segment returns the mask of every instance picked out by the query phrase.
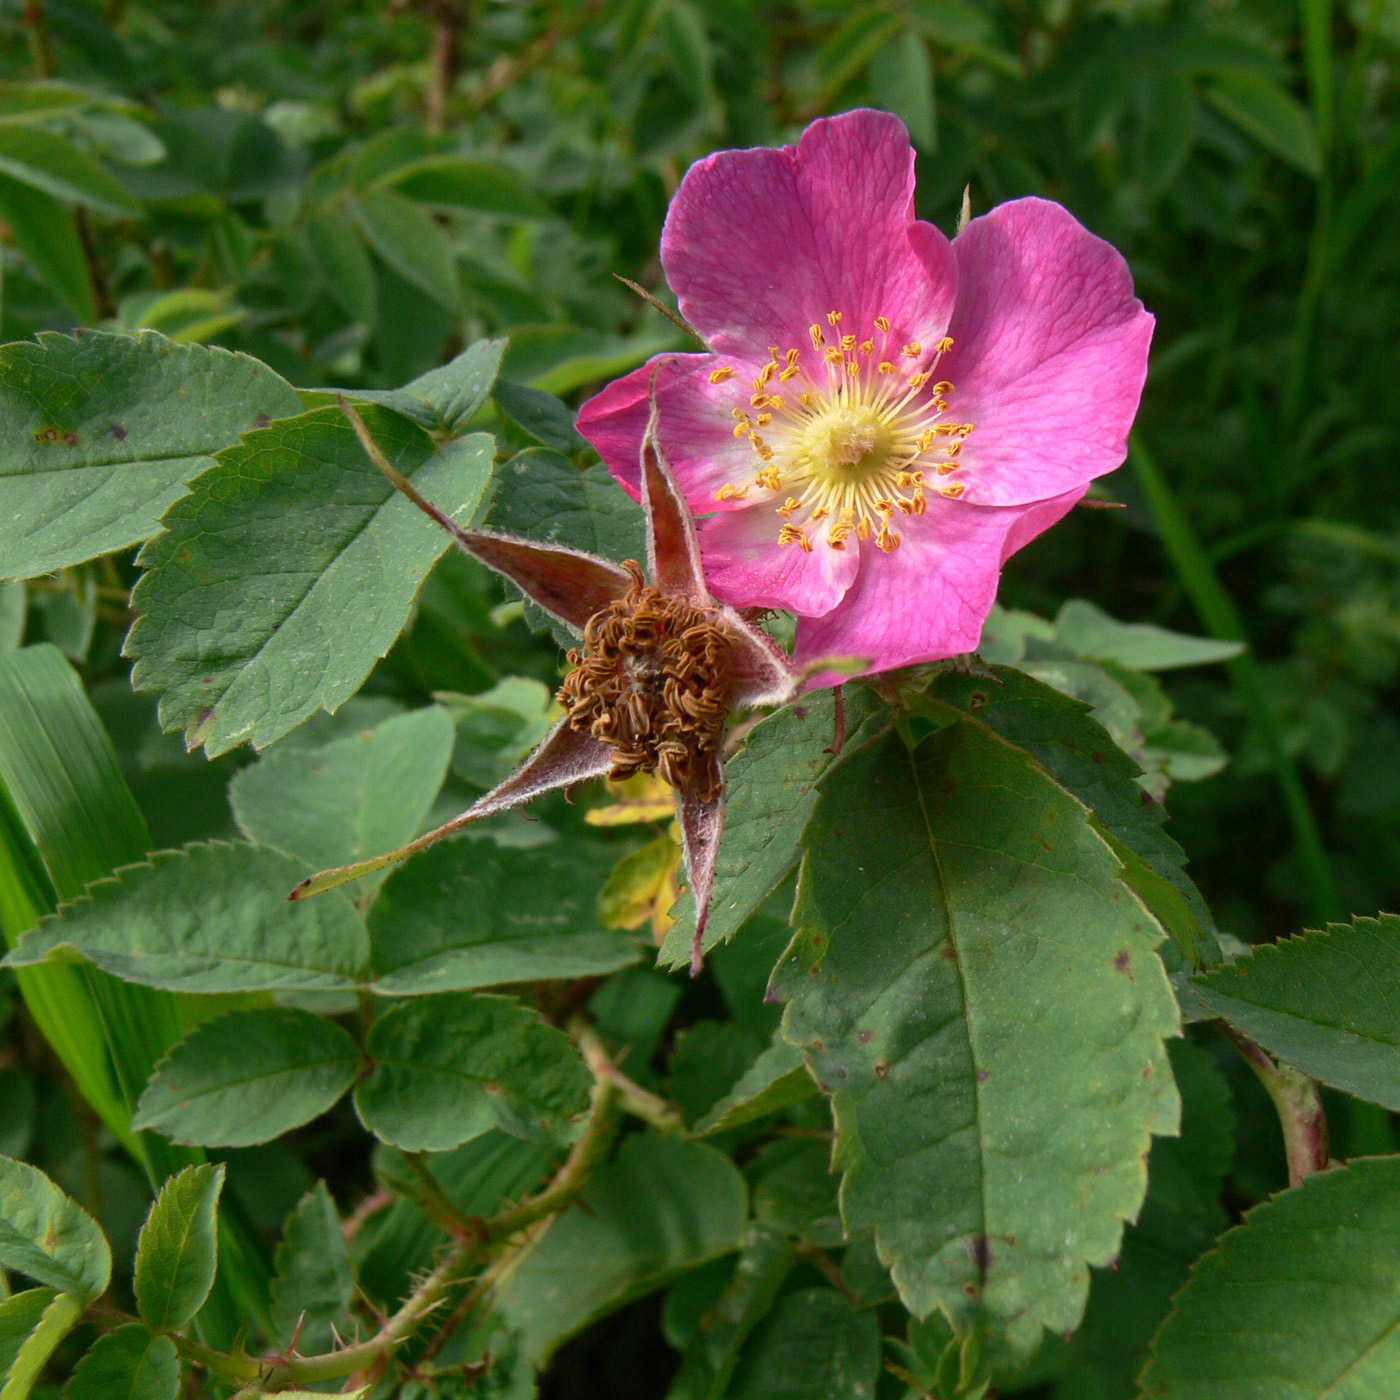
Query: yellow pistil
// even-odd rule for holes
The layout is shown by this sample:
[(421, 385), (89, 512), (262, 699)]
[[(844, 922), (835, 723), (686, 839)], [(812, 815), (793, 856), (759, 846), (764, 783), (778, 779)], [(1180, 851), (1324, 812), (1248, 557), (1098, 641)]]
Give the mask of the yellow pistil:
[[(874, 541), (885, 554), (898, 548), (902, 538), (891, 523), (899, 517), (918, 518), (929, 510), (924, 479), (937, 480), (961, 468), (959, 453), (974, 424), (949, 422), (946, 416), (957, 391), (951, 381), (934, 378), (940, 361), (953, 342), (944, 336), (922, 368), (906, 363), (926, 356), (921, 342), (894, 340), (892, 320), (883, 314), (872, 321), (877, 337), (860, 338), (859, 329), (829, 337), (820, 322), (809, 326), (811, 350), (768, 346), (769, 360), (757, 370), (746, 407), (733, 408), (736, 437), (747, 437), (757, 457), (750, 480), (724, 484), (715, 495), (721, 501), (746, 499), (752, 487), (767, 493), (767, 506), (778, 515), (777, 543), (812, 552), (818, 543), (843, 551), (851, 536)], [(962, 481), (927, 488), (950, 502), (962, 498), (967, 488)], [(768, 391), (773, 378), (781, 382), (798, 381), (787, 394)], [(841, 326), (844, 313), (834, 308), (824, 318), (830, 328)], [(894, 357), (899, 344), (907, 371)]]

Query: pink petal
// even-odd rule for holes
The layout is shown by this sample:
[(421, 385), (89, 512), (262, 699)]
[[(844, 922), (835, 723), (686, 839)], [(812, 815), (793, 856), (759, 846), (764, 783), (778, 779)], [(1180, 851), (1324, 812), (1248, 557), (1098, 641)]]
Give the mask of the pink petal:
[[(657, 440), (692, 511), (707, 512), (736, 508), (738, 502), (716, 500), (715, 493), (726, 483), (740, 484), (751, 479), (757, 462), (748, 441), (734, 437), (733, 407), (747, 405), (748, 385), (758, 368), (736, 360), (701, 354), (669, 354), (658, 357), (611, 384), (583, 405), (576, 420), (579, 432), (594, 446), (614, 476), (635, 499), (641, 500), (640, 452), (649, 417), (649, 391), (654, 373), (659, 414)], [(723, 366), (735, 369), (735, 377), (717, 385), (709, 383), (709, 373)]]
[[(861, 657), (872, 673), (975, 651), (996, 594), (1002, 564), (1010, 554), (1062, 517), (1083, 494), (1083, 487), (1024, 509), (975, 506), (965, 501), (931, 500), (926, 516), (896, 520), (902, 544), (887, 555), (870, 540), (862, 545), (858, 577), (837, 608), (818, 618), (798, 617), (794, 662), (799, 668), (824, 658)], [(834, 684), (845, 677), (829, 671), (817, 677), (817, 684)]]
[(661, 242), (662, 263), (684, 315), (719, 353), (764, 363), (770, 346), (801, 348), (806, 359), (813, 356), (808, 328), (815, 323), (830, 335), (827, 312), (844, 313), (840, 331), (870, 337), (877, 315), (891, 320), (890, 343), (897, 349), (912, 340), (929, 347), (943, 335), (952, 307), (958, 272), (946, 238), (933, 226), (913, 220), (914, 154), (904, 125), (889, 113), (861, 110), (813, 122), (795, 147), (721, 151), (691, 166), (670, 206)]
[(783, 519), (772, 505), (760, 503), (747, 509), (716, 515), (702, 522), (700, 534), (707, 581), (715, 596), (736, 607), (783, 608), (811, 618), (826, 614), (842, 600), (856, 576), (860, 555), (853, 546), (837, 551), (818, 541), (809, 554), (794, 543), (780, 548), (777, 542)]
[(658, 411), (653, 380), (649, 397), (650, 415), (641, 450), (642, 502), (646, 525), (647, 561), (653, 583), (665, 592), (679, 595), (700, 608), (712, 604), (702, 568), (700, 548), (693, 519), (658, 442)]
[(1144, 381), (1154, 320), (1135, 296), (1127, 263), (1111, 245), (1086, 231), (1060, 204), (1027, 197), (1007, 203), (970, 222), (953, 244), (959, 268), (959, 297), (949, 330), (955, 344), (937, 370), (952, 383), (949, 418), (976, 425), (960, 453), (967, 501), (988, 505), (1014, 505), (1056, 497), (1122, 465)]

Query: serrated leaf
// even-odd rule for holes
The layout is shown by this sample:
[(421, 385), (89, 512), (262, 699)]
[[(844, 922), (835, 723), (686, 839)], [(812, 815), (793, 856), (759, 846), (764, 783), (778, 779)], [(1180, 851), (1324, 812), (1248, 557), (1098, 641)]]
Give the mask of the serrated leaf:
[(105, 1291), (111, 1273), (111, 1254), (104, 1234), (93, 1218), (36, 1167), (0, 1156), (0, 1265), (61, 1291), (92, 1301)]
[(1145, 623), (1128, 624), (1119, 621), (1087, 601), (1074, 598), (1063, 605), (1055, 621), (1055, 640), (1079, 655), (1137, 670), (1155, 671), (1223, 662), (1239, 655), (1245, 650), (1245, 643), (1186, 635)]
[(1233, 1157), (1235, 1124), (1229, 1085), (1210, 1052), (1183, 1040), (1170, 1044), (1173, 1073), (1183, 1101), (1181, 1137), (1154, 1139), (1148, 1166), (1148, 1193), (1139, 1220), (1125, 1232), (1121, 1254), (1111, 1269), (1095, 1273), (1085, 1317), (1070, 1346), (1067, 1369), (1054, 1387), (1054, 1400), (1079, 1400), (1089, 1394), (1097, 1400), (1135, 1400), (1135, 1378), (1142, 1368), (1150, 1339), (1169, 1310), (1171, 1297), (1185, 1281), (1193, 1261), (1209, 1248), (1230, 1221), (1218, 1198)]
[[(403, 845), (419, 832), (445, 777), (454, 742), (454, 726), (446, 710), (431, 706), (384, 720), (378, 725), (315, 747), (278, 746), (253, 765), (241, 770), (230, 785), (229, 798), (240, 829), (252, 842), (285, 850), (315, 870), (344, 865)], [(383, 876), (366, 880), (366, 888), (376, 888)]]
[(224, 1165), (203, 1164), (187, 1167), (165, 1183), (151, 1208), (139, 1238), (135, 1266), (135, 1295), (141, 1316), (153, 1329), (163, 1332), (181, 1327), (197, 1313), (211, 1290), (217, 1266), (217, 1207), (224, 1180)]
[(919, 1318), (941, 1308), (959, 1330), (981, 1333), (984, 1354), (1007, 1361), (1029, 1356), (1046, 1327), (1062, 1332), (1077, 1325), (1088, 1290), (1088, 1265), (1106, 1263), (1142, 1203), (1149, 1135), (1175, 1132), (1179, 1107), (1162, 1040), (1178, 1031), (1177, 1009), (1155, 949), (1161, 931), (1120, 878), (1120, 867), (1083, 806), (1051, 780), (1032, 759), (975, 722), (961, 718), (909, 747), (894, 733), (869, 740), (826, 779), (806, 833), (791, 947), (773, 974), (773, 990), (788, 1001), (783, 1032), (806, 1050), (815, 1074), (833, 1096), (844, 1218), (850, 1231), (871, 1230), (907, 1306)]
[(696, 1132), (702, 1134), (724, 1132), (787, 1107), (815, 1094), (817, 1087), (806, 1067), (801, 1050), (785, 1041), (777, 1040), (761, 1053), (727, 1093), (714, 1104), (694, 1126)]
[(1262, 73), (1242, 71), (1218, 72), (1205, 90), (1205, 95), (1216, 108), (1264, 147), (1306, 175), (1317, 178), (1322, 172), (1322, 156), (1315, 124), (1309, 110), (1278, 82)]
[(543, 446), (566, 455), (584, 445), (574, 426), (574, 413), (557, 397), (538, 389), (499, 380), (493, 388), (493, 398), (504, 415)]
[[(165, 512), (162, 532), (143, 549), (140, 560), (147, 570), (132, 593), (138, 618), (126, 642), (135, 688), (160, 691), (162, 724), (185, 729), (187, 743), (215, 756), (246, 740), (264, 748), (321, 708), (332, 712), (355, 692), (401, 631), (419, 583), (450, 544), (450, 537), (393, 488), (367, 457), (340, 409), (327, 406), (252, 433), (193, 482), (190, 493)], [(469, 519), (486, 487), (494, 444), (484, 433), (435, 446), (427, 432), (398, 415), (371, 405), (362, 417), (391, 462), (453, 518)]]
[[(507, 346), (506, 340), (481, 340), (474, 343), (446, 364), (428, 371), (397, 390), (356, 390), (347, 395), (354, 400), (377, 403), (393, 409), (436, 434), (459, 436), (489, 395)], [(333, 400), (334, 390), (307, 390), (302, 393), (308, 403)]]
[(444, 231), (415, 203), (392, 190), (382, 189), (361, 194), (348, 203), (349, 210), (370, 245), (392, 269), (450, 311), (460, 309), (461, 291), (451, 246)]
[(1137, 781), (1141, 769), (1120, 749), (1084, 703), (1011, 667), (995, 667), (997, 682), (949, 673), (938, 676), (929, 695), (969, 714), (1033, 756), (1050, 775), (1091, 810), (1128, 865), (1127, 880), (1167, 929), (1187, 968), (1216, 965), (1222, 960), (1208, 907), (1185, 870), (1186, 852), (1165, 832), (1166, 810)]
[(167, 1337), (153, 1335), (149, 1329), (138, 1323), (129, 1323), (99, 1338), (77, 1365), (63, 1392), (64, 1400), (176, 1400), (180, 1383), (180, 1362), (174, 1343)]
[(346, 1238), (334, 1203), (324, 1182), (320, 1182), (305, 1195), (288, 1217), (276, 1255), (272, 1295), (282, 1338), (289, 1340), (295, 1332), (298, 1336), (298, 1349), (307, 1356), (330, 1350), (335, 1344), (334, 1326), (341, 1321), (355, 1294), (355, 1283)]
[[(817, 802), (817, 783), (837, 758), (829, 752), (837, 735), (833, 691), (824, 688), (762, 720), (747, 736), (743, 749), (726, 763), (726, 824), (718, 859), (703, 946), (706, 951), (729, 940), (798, 864), (800, 834)], [(889, 724), (889, 711), (866, 687), (844, 687), (848, 750)], [(676, 968), (689, 965), (694, 931), (693, 899), (686, 893), (674, 911), (676, 919), (657, 956), (661, 965)]]
[(155, 1070), (136, 1108), (135, 1126), (154, 1129), (179, 1142), (209, 1146), (240, 1147), (269, 1141), (323, 1114), (352, 1087), (360, 1071), (363, 1055), (348, 1033), (332, 1021), (297, 1008), (253, 1008), (203, 1022), (170, 1051)]
[(1374, 1400), (1393, 1393), (1400, 1370), (1400, 1259), (1393, 1242), (1400, 1229), (1400, 1157), (1363, 1158), (1315, 1175), (1257, 1207), (1198, 1263), (1152, 1346), (1152, 1356), (1139, 1382), (1142, 1400)]
[(591, 1077), (567, 1036), (509, 998), (449, 993), (399, 1004), (380, 1016), (371, 1027), (365, 1048), (374, 1067), (355, 1091), (356, 1106), (364, 1126), (384, 1141), (407, 1151), (444, 1151), (496, 1127), (527, 1140), (567, 1139), (587, 1106)]
[(0, 172), (58, 198), (83, 205), (116, 217), (140, 216), (143, 211), (117, 179), (73, 144), (41, 127), (25, 124), (0, 123)]
[(376, 990), (385, 995), (419, 995), (431, 992), (461, 991), (510, 983), (601, 975), (640, 960), (636, 940), (600, 927), (595, 902), (611, 855), (608, 847), (578, 841), (518, 849), (466, 837), (439, 843), (409, 860), (390, 875), (369, 914)]
[(1394, 999), (1400, 977), (1400, 916), (1385, 913), (1376, 918), (1360, 918), (1256, 948), (1251, 955), (1192, 979), (1192, 987), (1203, 1003), (1275, 1054), (1314, 1077), (1365, 1100), (1400, 1110), (1400, 1012)]
[(882, 1368), (879, 1325), (872, 1311), (857, 1311), (842, 1294), (828, 1288), (810, 1288), (787, 1294), (756, 1329), (744, 1347), (725, 1396), (730, 1400), (871, 1400)]
[(498, 1306), (507, 1323), (520, 1331), (522, 1351), (531, 1360), (541, 1364), (562, 1341), (632, 1299), (655, 1290), (685, 1270), (739, 1249), (744, 1240), (748, 1197), (742, 1176), (729, 1159), (708, 1146), (669, 1136), (634, 1136), (625, 1141), (614, 1160), (598, 1169), (574, 1205), (564, 1212), (501, 1285)]
[(301, 405), (290, 385), (252, 357), (203, 346), (179, 345), (152, 331), (130, 336), (88, 331), (76, 339), (44, 331), (37, 341), (0, 346), (0, 570), (8, 577), (26, 577), (51, 572), (144, 540), (156, 531), (162, 513), (183, 491), (186, 481), (212, 464), (210, 458), (261, 420), (298, 413)]
[(360, 917), (345, 897), (334, 891), (311, 900), (288, 902), (287, 893), (305, 876), (306, 868), (294, 859), (272, 849), (212, 841), (152, 855), (146, 862), (119, 868), (112, 877), (92, 884), (86, 897), (65, 905), (25, 935), (4, 961), (14, 967), (41, 962), (59, 950), (70, 950), (123, 980), (172, 990), (196, 992), (335, 990), (355, 986), (368, 960), (368, 937)]
[(60, 1293), (48, 1302), (37, 1324), (21, 1345), (5, 1376), (0, 1392), (0, 1400), (25, 1400), (38, 1380), (54, 1351), (82, 1317), (86, 1306), (83, 1299), (70, 1293)]

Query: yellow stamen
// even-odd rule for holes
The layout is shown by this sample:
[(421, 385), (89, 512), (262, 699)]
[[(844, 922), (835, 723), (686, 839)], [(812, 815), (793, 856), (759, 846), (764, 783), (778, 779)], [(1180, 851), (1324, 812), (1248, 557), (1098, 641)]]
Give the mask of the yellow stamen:
[(840, 346), (843, 351), (848, 352), (856, 346), (857, 340), (855, 334), (846, 334), (841, 336), (840, 341)]
[(756, 473), (754, 478), (755, 484), (762, 488), (774, 491), (781, 489), (781, 478), (777, 468), (769, 466), (761, 469)]
[(827, 313), (827, 319), (830, 325), (834, 327), (839, 324), (842, 319), (842, 312), (834, 310)]
[(940, 494), (947, 498), (954, 499), (962, 497), (966, 488), (964, 483), (960, 482), (954, 482), (946, 486), (939, 488)]
[(887, 317), (880, 315), (875, 318), (874, 324), (877, 329), (884, 333), (888, 333), (890, 329), (890, 322)]
[(746, 498), (750, 492), (750, 488), (746, 486), (739, 487), (727, 482), (715, 494), (715, 499), (719, 501)]
[(861, 342), (858, 348), (861, 354), (868, 356), (873, 354), (874, 347), (873, 340), (868, 339)]
[(906, 357), (915, 358), (922, 353), (922, 347), (919, 342), (915, 341), (907, 344), (903, 347), (903, 353)]
[(796, 498), (789, 496), (782, 507), (777, 508), (777, 513), (789, 519), (794, 511), (800, 507), (800, 501)]
[(758, 427), (764, 427), (772, 423), (773, 415), (769, 412), (765, 412), (759, 414), (756, 420)]
[(940, 340), (936, 348), (939, 354), (945, 354), (952, 348), (954, 343), (953, 338), (949, 336), (946, 336)]
[(877, 372), (882, 375), (889, 375), (897, 372), (897, 366), (888, 360), (884, 360), (879, 363), (877, 367)]
[(710, 383), (717, 384), (724, 382), (735, 377), (736, 372), (732, 367), (726, 366), (711, 371), (708, 377)]
[(930, 376), (927, 372), (918, 372), (909, 376), (907, 381), (911, 387), (917, 389), (922, 387), (928, 380)]
[(824, 335), (819, 325), (815, 323), (809, 327), (809, 333), (814, 349), (820, 349), (824, 343)]

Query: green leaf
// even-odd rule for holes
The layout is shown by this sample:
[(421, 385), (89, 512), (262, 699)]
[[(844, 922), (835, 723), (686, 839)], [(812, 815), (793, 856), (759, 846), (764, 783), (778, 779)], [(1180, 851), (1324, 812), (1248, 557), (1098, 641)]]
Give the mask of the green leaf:
[(672, 330), (621, 337), (600, 337), (597, 330), (552, 324), (512, 328), (510, 350), (503, 362), (502, 372), (509, 379), (561, 396), (585, 385), (618, 377), (656, 354), (677, 348), (678, 333)]
[(48, 1288), (34, 1288), (7, 1297), (0, 1302), (0, 1382), (7, 1375), (25, 1340), (39, 1323), (46, 1308), (56, 1295), (55, 1290)]
[(0, 1158), (0, 1265), (89, 1302), (104, 1293), (111, 1274), (111, 1254), (105, 1236), (93, 1218), (62, 1191), (38, 1168), (8, 1158)]
[(82, 1317), (86, 1307), (83, 1299), (68, 1293), (60, 1293), (48, 1303), (38, 1323), (20, 1347), (0, 1387), (0, 1400), (25, 1400), (38, 1380), (54, 1351)]
[(335, 1325), (340, 1324), (355, 1294), (355, 1281), (344, 1231), (334, 1203), (323, 1181), (300, 1200), (286, 1221), (276, 1256), (272, 1294), (281, 1336), (285, 1341), (298, 1334), (298, 1349), (308, 1356), (330, 1350), (335, 1344)]
[(994, 667), (998, 683), (948, 672), (938, 677), (929, 694), (973, 716), (1007, 740), (1030, 753), (1052, 777), (1090, 809), (1127, 867), (1127, 881), (1168, 931), (1187, 969), (1213, 965), (1222, 961), (1212, 918), (1198, 890), (1185, 872), (1186, 852), (1165, 832), (1166, 810), (1138, 784), (1139, 766), (1119, 749), (1083, 703), (1010, 667)]
[(125, 981), (189, 992), (332, 990), (355, 986), (368, 958), (368, 937), (351, 903), (337, 892), (291, 903), (286, 895), (307, 873), (303, 864), (273, 849), (213, 841), (153, 855), (145, 862), (120, 868), (113, 877), (92, 884), (86, 897), (66, 905), (24, 936), (4, 961), (15, 967), (41, 962), (60, 949), (77, 954)]
[(785, 1295), (745, 1344), (726, 1394), (727, 1400), (872, 1400), (881, 1370), (880, 1330), (874, 1313), (856, 1310), (841, 1294), (830, 1288), (808, 1288)]
[(373, 327), (377, 319), (377, 285), (373, 265), (358, 229), (343, 207), (334, 207), (315, 213), (307, 222), (306, 233), (313, 254), (332, 298), (348, 314), (367, 326)]
[(1394, 994), (1400, 974), (1400, 916), (1384, 913), (1377, 918), (1360, 918), (1256, 948), (1251, 954), (1194, 979), (1191, 985), (1203, 1003), (1275, 1054), (1314, 1077), (1365, 1100), (1400, 1110), (1400, 1013)]
[(1125, 1232), (1121, 1254), (1112, 1269), (1094, 1273), (1086, 1315), (1070, 1346), (1067, 1370), (1055, 1388), (1055, 1400), (1077, 1400), (1089, 1394), (1100, 1400), (1135, 1400), (1137, 1376), (1146, 1358), (1148, 1345), (1196, 1258), (1209, 1248), (1230, 1221), (1218, 1198), (1233, 1157), (1235, 1124), (1229, 1085), (1210, 1052), (1183, 1040), (1170, 1046), (1173, 1072), (1183, 1103), (1181, 1137), (1154, 1138), (1148, 1168), (1148, 1194), (1138, 1221)]
[(0, 172), (62, 200), (84, 205), (114, 217), (140, 216), (143, 212), (117, 179), (71, 143), (40, 126), (0, 123)]
[(583, 841), (558, 842), (531, 848), (501, 847), (490, 841), (467, 837), (439, 843), (415, 856), (391, 874), (369, 914), (376, 990), (389, 996), (468, 990), (510, 983), (601, 975), (640, 960), (636, 940), (600, 927), (595, 901), (612, 853), (610, 847)]
[(677, 1035), (667, 1068), (667, 1094), (682, 1111), (687, 1122), (693, 1123), (701, 1118), (735, 1086), (761, 1053), (761, 1042), (736, 1023), (701, 1020), (681, 1030)]
[(1176, 1131), (1179, 1105), (1162, 1040), (1179, 1029), (1176, 1007), (1154, 948), (1161, 931), (1122, 881), (1118, 862), (1082, 805), (1051, 780), (1030, 756), (964, 717), (908, 746), (894, 733), (870, 739), (827, 778), (805, 834), (792, 944), (773, 976), (773, 990), (789, 1002), (783, 1026), (833, 1097), (844, 1221), (853, 1233), (871, 1229), (907, 1307), (919, 1318), (943, 1309), (959, 1332), (981, 1333), (985, 1355), (1013, 1361), (1034, 1352), (1044, 1326), (1062, 1332), (1077, 1325), (1088, 1290), (1088, 1265), (1107, 1263), (1142, 1202), (1149, 1135)]
[(95, 94), (77, 85), (49, 80), (4, 80), (0, 85), (0, 120), (15, 120), (26, 121), (57, 115), (87, 106), (95, 100)]
[(533, 219), (547, 217), (551, 210), (523, 182), (515, 172), (500, 164), (448, 154), (424, 157), (392, 173), (387, 180), (400, 194), (411, 200), (439, 208), (469, 210), (509, 217)]
[(1221, 112), (1265, 148), (1305, 174), (1317, 179), (1322, 174), (1322, 157), (1315, 124), (1307, 108), (1278, 82), (1260, 73), (1238, 71), (1217, 73), (1205, 90), (1205, 96)]
[(598, 1169), (574, 1205), (564, 1212), (500, 1287), (499, 1308), (507, 1323), (520, 1331), (522, 1349), (528, 1358), (541, 1364), (561, 1342), (627, 1302), (655, 1290), (683, 1271), (738, 1249), (744, 1240), (747, 1213), (746, 1184), (732, 1161), (710, 1147), (671, 1136), (647, 1135), (627, 1138), (613, 1161)]
[(446, 235), (433, 219), (409, 199), (389, 189), (361, 194), (349, 203), (349, 210), (370, 245), (391, 268), (450, 311), (460, 309), (461, 291), (451, 246)]
[[(446, 710), (430, 705), (317, 747), (278, 747), (235, 776), (228, 793), (239, 828), (254, 843), (276, 847), (304, 860), (314, 870), (347, 864), (404, 845), (420, 831), (445, 776), (454, 743), (454, 726)], [(365, 886), (373, 890), (383, 877), (369, 879)]]
[(1055, 639), (1062, 645), (1083, 656), (1137, 670), (1155, 671), (1223, 662), (1241, 654), (1245, 649), (1245, 643), (1185, 635), (1145, 623), (1127, 624), (1119, 621), (1087, 601), (1074, 598), (1063, 605), (1055, 621)]
[[(817, 802), (817, 784), (834, 762), (831, 749), (836, 731), (833, 691), (824, 688), (762, 720), (747, 736), (743, 749), (727, 762), (725, 828), (718, 859), (703, 946), (706, 951), (729, 940), (799, 863), (799, 837)], [(864, 686), (844, 687), (847, 731), (846, 751), (889, 724), (889, 710)], [(687, 893), (675, 908), (676, 922), (668, 932), (657, 959), (662, 965), (677, 968), (688, 965), (694, 930), (693, 900)]]
[(0, 214), (18, 246), (42, 281), (75, 311), (82, 322), (89, 324), (99, 319), (86, 258), (78, 235), (73, 212), (50, 195), (0, 174)]
[(27, 588), (22, 579), (0, 583), (0, 653), (18, 649), (22, 642), (27, 621), (28, 603)]
[[(133, 605), (139, 616), (126, 642), (135, 688), (160, 691), (162, 724), (185, 729), (187, 743), (215, 756), (246, 740), (265, 748), (321, 708), (334, 712), (359, 686), (402, 629), (418, 585), (451, 542), (448, 535), (397, 492), (370, 462), (340, 409), (327, 407), (274, 424), (227, 451), (163, 517), (164, 531), (144, 548), (139, 560), (148, 570), (134, 589)], [(482, 433), (435, 447), (424, 430), (391, 412), (369, 406), (364, 420), (391, 462), (453, 518), (469, 519), (486, 487), (494, 443)]]
[(694, 1126), (696, 1133), (708, 1134), (726, 1131), (778, 1111), (815, 1094), (817, 1087), (806, 1067), (802, 1050), (784, 1041), (778, 1040), (760, 1054), (726, 1094), (712, 1105)]
[(139, 1238), (135, 1266), (135, 1295), (141, 1316), (155, 1330), (164, 1332), (181, 1327), (197, 1313), (212, 1289), (217, 1263), (216, 1211), (224, 1180), (224, 1165), (203, 1164), (187, 1167), (165, 1183), (152, 1206)]
[(657, 26), (666, 54), (668, 66), (681, 90), (694, 105), (702, 106), (714, 101), (714, 50), (701, 13), (687, 0), (665, 0), (659, 11)]
[[(347, 397), (358, 402), (372, 402), (393, 409), (435, 434), (458, 437), (489, 395), (507, 344), (506, 340), (481, 340), (474, 343), (446, 364), (428, 371), (398, 390), (347, 390)], [(302, 396), (308, 406), (334, 402), (338, 390), (304, 390)]]
[(297, 413), (301, 405), (290, 385), (249, 356), (195, 345), (178, 345), (153, 332), (129, 336), (87, 331), (77, 339), (42, 331), (36, 343), (20, 342), (0, 347), (0, 481), (5, 481), (6, 509), (0, 513), (0, 567), (6, 577), (27, 577), (50, 572), (142, 541), (156, 531), (162, 512), (183, 492), (186, 481), (210, 465), (210, 457), (260, 420)]
[(573, 412), (558, 398), (541, 390), (504, 381), (498, 381), (493, 388), (493, 398), (503, 414), (538, 442), (555, 451), (566, 454), (576, 450), (584, 443), (575, 430)]
[(180, 1375), (179, 1357), (174, 1344), (168, 1337), (156, 1336), (139, 1323), (129, 1323), (101, 1337), (76, 1367), (63, 1393), (64, 1400), (175, 1400), (179, 1393)]
[(310, 1012), (293, 1008), (254, 1008), (204, 1022), (169, 1052), (156, 1068), (137, 1106), (136, 1126), (158, 1130), (176, 1141), (211, 1146), (247, 1146), (269, 1141), (325, 1113), (354, 1084), (363, 1062), (359, 1048), (342, 1027)]
[(587, 1106), (591, 1077), (567, 1036), (512, 1000), (500, 997), (452, 993), (400, 1003), (374, 1021), (365, 1046), (374, 1068), (355, 1090), (355, 1103), (363, 1124), (380, 1139), (404, 1150), (444, 1151), (496, 1127), (526, 1140), (567, 1139)]
[(904, 121), (916, 146), (926, 153), (932, 153), (937, 147), (936, 105), (933, 70), (925, 38), (912, 26), (875, 53), (869, 67), (870, 90), (881, 107), (893, 112)]
[(1374, 1400), (1393, 1393), (1400, 1370), (1400, 1259), (1393, 1242), (1400, 1229), (1400, 1157), (1362, 1158), (1317, 1174), (1257, 1207), (1197, 1264), (1152, 1346), (1153, 1354), (1140, 1380), (1142, 1400)]

